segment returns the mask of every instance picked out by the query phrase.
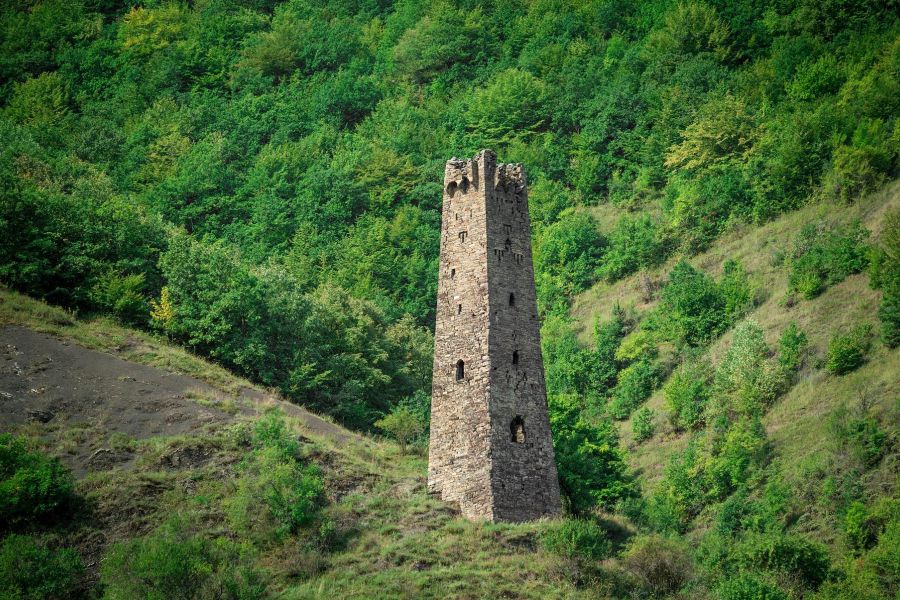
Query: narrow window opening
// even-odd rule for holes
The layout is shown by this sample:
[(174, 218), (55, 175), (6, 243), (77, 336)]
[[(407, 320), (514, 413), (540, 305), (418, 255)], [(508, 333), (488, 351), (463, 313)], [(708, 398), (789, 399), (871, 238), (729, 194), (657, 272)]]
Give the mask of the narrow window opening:
[(517, 350), (513, 351), (512, 358), (512, 364), (514, 365), (518, 365), (519, 361), (519, 354)]
[(465, 194), (466, 194), (468, 190), (469, 184), (469, 179), (465, 177), (464, 176), (460, 185), (460, 189), (464, 195)]
[(511, 307), (515, 306), (515, 298), (514, 293), (510, 293), (509, 296), (509, 306)]
[(459, 360), (456, 365), (456, 381), (462, 381), (464, 378), (464, 360)]
[(450, 278), (453, 279), (455, 278), (455, 274), (456, 272), (455, 268), (452, 268), (450, 274)]
[(515, 416), (510, 425), (511, 437), (511, 441), (514, 443), (525, 443), (525, 433), (524, 420), (520, 415)]
[(458, 304), (457, 310), (457, 314), (461, 314), (462, 310), (462, 304)]

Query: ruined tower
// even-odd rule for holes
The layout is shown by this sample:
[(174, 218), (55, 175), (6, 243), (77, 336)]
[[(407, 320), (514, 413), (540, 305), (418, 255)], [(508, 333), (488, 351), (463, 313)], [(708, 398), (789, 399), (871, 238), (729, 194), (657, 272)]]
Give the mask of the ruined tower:
[(431, 428), (428, 481), (429, 491), (450, 502), (458, 502), (465, 516), (496, 521), (523, 521), (561, 513), (560, 493), (550, 431), (537, 314), (526, 181), (521, 165), (497, 164), (494, 152), (485, 149), (472, 160), (450, 159), (445, 167), (434, 362)]

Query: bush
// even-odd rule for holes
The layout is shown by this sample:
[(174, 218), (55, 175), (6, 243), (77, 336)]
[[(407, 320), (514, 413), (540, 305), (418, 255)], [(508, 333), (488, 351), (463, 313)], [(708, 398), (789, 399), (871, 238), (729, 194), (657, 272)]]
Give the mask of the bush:
[(569, 296), (584, 290), (597, 279), (601, 259), (605, 251), (606, 241), (598, 231), (596, 221), (589, 213), (566, 210), (561, 215), (559, 221), (547, 227), (535, 243), (535, 269), (539, 278), (543, 275), (558, 283), (564, 295)]
[(850, 275), (861, 271), (866, 267), (868, 250), (865, 242), (870, 233), (856, 221), (843, 232), (822, 223), (809, 223), (801, 230), (791, 255), (789, 282), (789, 289), (808, 299), (816, 297), (829, 286), (841, 281)]
[(632, 411), (650, 396), (658, 381), (658, 371), (648, 360), (641, 360), (619, 372), (618, 381), (612, 392), (612, 399), (608, 407), (610, 415), (619, 420), (628, 418)]
[(856, 551), (861, 551), (870, 547), (877, 538), (877, 529), (874, 522), (870, 518), (866, 506), (861, 502), (855, 501), (850, 504), (845, 513), (843, 521), (843, 531), (851, 548)]
[(609, 248), (603, 260), (602, 276), (609, 281), (615, 281), (639, 270), (656, 266), (666, 259), (668, 252), (668, 246), (660, 225), (647, 214), (643, 213), (636, 217), (625, 216), (620, 219), (615, 228), (609, 235)]
[(392, 436), (398, 442), (402, 454), (406, 452), (407, 444), (421, 434), (424, 430), (424, 423), (421, 417), (408, 408), (403, 406), (397, 406), (387, 415), (374, 423), (376, 427)]
[(147, 322), (149, 311), (149, 305), (143, 293), (145, 286), (143, 273), (127, 275), (121, 275), (114, 272), (110, 272), (99, 277), (91, 292), (91, 299), (100, 308), (114, 315), (125, 323), (136, 325), (141, 325)]
[(674, 540), (656, 535), (650, 536), (638, 536), (632, 541), (622, 558), (625, 569), (635, 577), (643, 588), (655, 596), (661, 596), (674, 593), (684, 586), (692, 577), (693, 566), (688, 552)]
[(752, 307), (754, 298), (754, 290), (745, 271), (739, 262), (729, 259), (723, 264), (723, 275), (718, 285), (725, 303), (724, 310), (729, 322), (734, 322), (741, 317)]
[(697, 428), (703, 424), (703, 416), (705, 407), (709, 399), (709, 375), (707, 366), (700, 363), (687, 363), (673, 373), (664, 387), (663, 392), (670, 414), (673, 425), (683, 428)]
[(888, 513), (882, 517), (884, 525), (877, 537), (877, 543), (870, 550), (848, 564), (848, 571), (845, 577), (825, 583), (813, 599), (817, 600), (880, 600), (886, 598), (896, 598), (900, 590), (900, 521), (897, 517), (898, 508), (896, 499), (885, 502)]
[(224, 600), (251, 600), (265, 597), (266, 587), (259, 572), (254, 569), (248, 556), (242, 556), (241, 549), (233, 542), (225, 538), (210, 540), (191, 532), (184, 522), (174, 519), (151, 534), (114, 545), (102, 561), (101, 582), (104, 589), (103, 598), (109, 600), (129, 600), (135, 598), (150, 600), (167, 600), (173, 598), (214, 598)]
[(295, 458), (299, 452), (299, 445), (296, 434), (290, 431), (281, 411), (278, 409), (267, 412), (254, 423), (251, 440), (254, 446), (259, 449), (266, 448), (274, 448), (280, 451), (285, 458)]
[(746, 568), (755, 569), (759, 568), (777, 572), (787, 573), (799, 578), (807, 586), (815, 588), (824, 581), (829, 572), (829, 561), (826, 549), (822, 546), (809, 541), (799, 536), (779, 533), (769, 533), (765, 534), (752, 534), (735, 551), (738, 562)]
[(667, 316), (665, 328), (674, 342), (692, 347), (704, 345), (716, 337), (728, 327), (725, 299), (715, 282), (703, 273), (695, 269), (685, 261), (681, 261), (670, 271), (668, 283), (662, 292), (662, 312)]
[(863, 364), (865, 355), (869, 345), (869, 326), (859, 326), (847, 334), (836, 334), (829, 343), (826, 360), (826, 368), (828, 372), (837, 375), (843, 375), (851, 372)]
[(826, 193), (833, 198), (848, 202), (874, 190), (886, 180), (891, 173), (896, 155), (895, 142), (892, 138), (890, 128), (882, 120), (863, 117), (859, 119), (851, 144), (842, 144), (834, 150), (832, 161), (832, 170), (824, 177), (824, 185)]
[(881, 246), (874, 255), (879, 258), (872, 261), (871, 270), (873, 283), (882, 290), (882, 297), (878, 311), (878, 316), (881, 322), (881, 335), (884, 342), (887, 346), (892, 348), (900, 345), (900, 209), (894, 209), (885, 216), (881, 238)]
[(548, 400), (555, 456), (562, 492), (575, 513), (583, 513), (596, 505), (611, 510), (619, 500), (633, 496), (635, 492), (634, 486), (628, 474), (623, 455), (618, 446), (618, 435), (612, 423), (606, 420), (595, 423), (588, 423), (582, 415), (577, 397), (568, 395), (551, 395)]
[(890, 441), (888, 435), (879, 425), (877, 418), (870, 414), (864, 404), (851, 411), (844, 406), (837, 407), (829, 417), (827, 429), (839, 451), (845, 452), (852, 456), (862, 468), (867, 469), (876, 465), (888, 450)]
[(53, 550), (38, 543), (30, 536), (12, 534), (6, 537), (0, 545), (0, 598), (12, 600), (62, 600), (73, 596), (77, 580), (83, 571), (83, 566), (80, 558), (74, 550), (68, 549)]
[(784, 373), (794, 373), (802, 366), (808, 347), (808, 342), (806, 334), (797, 326), (795, 322), (791, 322), (783, 332), (779, 339), (778, 346), (778, 363)]
[(756, 415), (773, 402), (782, 389), (783, 378), (773, 361), (767, 358), (769, 349), (765, 341), (763, 331), (755, 321), (748, 319), (735, 327), (730, 347), (716, 369), (715, 378), (715, 393), (720, 401), (714, 406), (718, 412), (729, 410), (737, 411), (744, 415)]
[(788, 600), (789, 596), (774, 584), (767, 581), (755, 575), (747, 573), (742, 573), (734, 577), (728, 577), (717, 590), (717, 599), (722, 600)]
[(566, 519), (544, 530), (540, 540), (546, 550), (568, 558), (582, 558), (590, 560), (600, 560), (607, 557), (611, 550), (611, 542), (604, 531), (594, 519)]
[(654, 417), (655, 415), (653, 410), (647, 407), (642, 407), (635, 415), (632, 423), (633, 427), (634, 439), (639, 443), (651, 438), (655, 430)]
[(26, 439), (8, 434), (0, 434), (0, 531), (27, 521), (47, 517), (66, 509), (73, 497), (74, 484), (70, 471), (55, 458), (51, 458), (40, 452), (30, 451)]
[(280, 412), (272, 411), (256, 422), (252, 438), (256, 448), (246, 456), (240, 467), (241, 472), (234, 495), (226, 501), (229, 520), (236, 529), (258, 536), (265, 541), (271, 538), (282, 538), (313, 522), (316, 517), (324, 496), (324, 484), (320, 469), (315, 465), (304, 465), (298, 461), (299, 447), (295, 435), (291, 434)]

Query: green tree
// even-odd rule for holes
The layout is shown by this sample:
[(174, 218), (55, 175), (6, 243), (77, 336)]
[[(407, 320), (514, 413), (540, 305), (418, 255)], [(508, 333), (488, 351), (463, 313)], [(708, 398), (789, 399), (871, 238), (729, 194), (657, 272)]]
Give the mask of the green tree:
[(401, 453), (405, 453), (409, 443), (420, 435), (424, 430), (424, 423), (420, 417), (407, 407), (403, 406), (397, 406), (388, 414), (374, 423), (375, 427), (387, 433), (397, 440), (400, 447)]

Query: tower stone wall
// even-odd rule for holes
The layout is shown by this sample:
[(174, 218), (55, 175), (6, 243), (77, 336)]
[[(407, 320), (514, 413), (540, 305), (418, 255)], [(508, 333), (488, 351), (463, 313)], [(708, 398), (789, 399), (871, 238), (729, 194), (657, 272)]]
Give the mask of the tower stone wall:
[(428, 483), (430, 491), (448, 501), (458, 503), (465, 516), (496, 521), (521, 521), (560, 514), (560, 495), (550, 431), (537, 314), (526, 179), (521, 165), (498, 164), (494, 153), (486, 149), (470, 160), (450, 159), (445, 168), (435, 345)]

